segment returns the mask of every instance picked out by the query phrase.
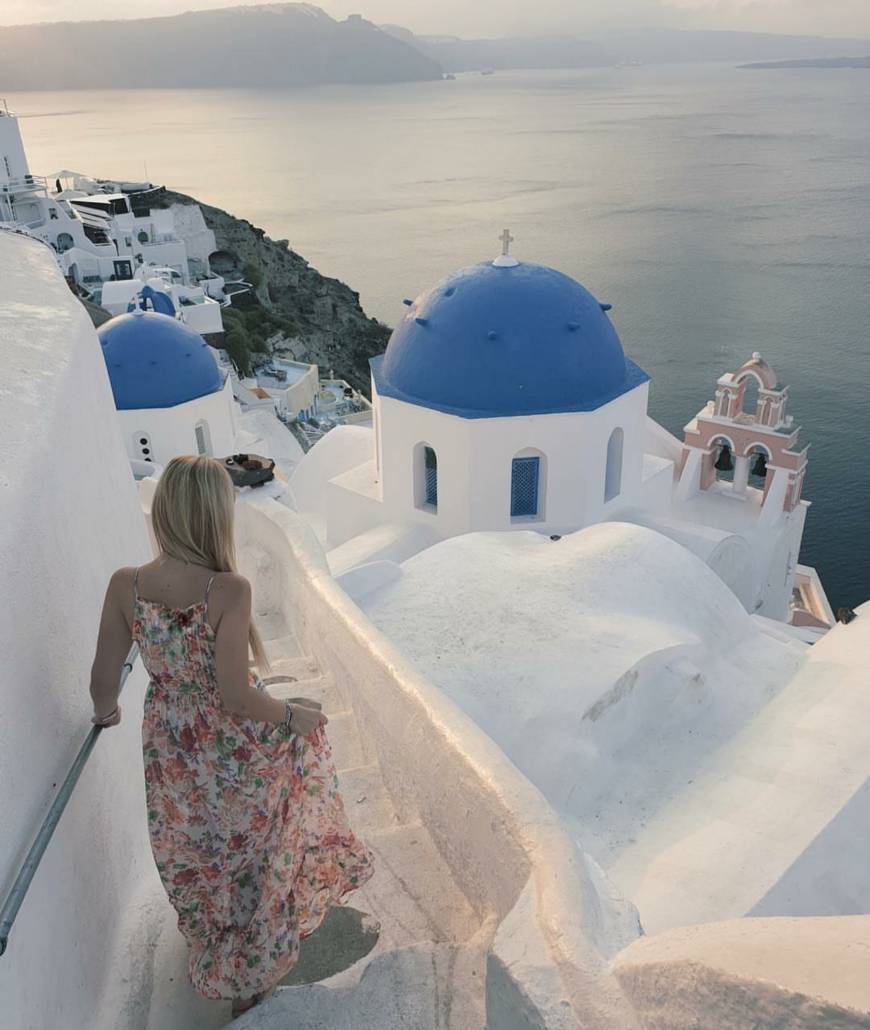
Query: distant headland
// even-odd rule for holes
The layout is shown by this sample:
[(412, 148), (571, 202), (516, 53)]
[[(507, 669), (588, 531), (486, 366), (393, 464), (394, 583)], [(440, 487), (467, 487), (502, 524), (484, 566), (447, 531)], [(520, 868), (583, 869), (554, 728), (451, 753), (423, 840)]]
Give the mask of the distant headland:
[(870, 48), (870, 41), (753, 32), (628, 28), (577, 36), (571, 33), (466, 39), (453, 35), (419, 35), (399, 24), (376, 25), (357, 14), (339, 22), (311, 3), (277, 3), (190, 12), (181, 15), (117, 20), (0, 26), (0, 71), (7, 91), (84, 89), (279, 88), (342, 84), (373, 84), (454, 79), (456, 74), (530, 69), (636, 68), (641, 65), (724, 62), (749, 67), (866, 67), (867, 59), (850, 56)]
[(443, 72), (438, 62), (357, 15), (339, 22), (311, 3), (292, 3), (191, 12), (175, 16), (112, 21), (53, 23), (0, 27), (0, 67), (5, 90), (114, 89), (306, 86), (330, 83), (377, 83), (442, 79)]
[(741, 68), (753, 70), (774, 69), (870, 69), (870, 56), (863, 57), (852, 57), (792, 60), (764, 62), (758, 62), (742, 65)]

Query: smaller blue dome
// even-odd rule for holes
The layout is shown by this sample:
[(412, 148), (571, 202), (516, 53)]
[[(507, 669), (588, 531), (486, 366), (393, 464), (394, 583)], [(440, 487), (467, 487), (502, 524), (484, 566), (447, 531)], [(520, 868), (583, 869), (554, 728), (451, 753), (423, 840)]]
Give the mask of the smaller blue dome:
[(118, 316), (103, 324), (97, 331), (113, 392), (116, 410), (130, 410), (171, 407), (219, 391), (224, 386), (225, 378), (217, 363), (211, 349), (201, 336), (176, 319), (157, 313), (139, 311)]

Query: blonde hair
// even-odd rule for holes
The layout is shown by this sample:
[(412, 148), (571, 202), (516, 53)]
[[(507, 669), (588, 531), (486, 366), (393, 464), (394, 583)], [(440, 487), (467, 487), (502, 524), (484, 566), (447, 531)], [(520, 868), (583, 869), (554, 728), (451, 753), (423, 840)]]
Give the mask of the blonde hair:
[[(223, 572), (235, 572), (237, 568), (234, 539), (234, 488), (229, 474), (220, 462), (206, 455), (176, 457), (169, 462), (160, 478), (153, 498), (151, 511), (152, 525), (157, 542), (163, 553), (178, 560)], [(261, 638), (252, 618), (249, 631), (249, 643), (257, 666), (263, 671), (270, 667)]]

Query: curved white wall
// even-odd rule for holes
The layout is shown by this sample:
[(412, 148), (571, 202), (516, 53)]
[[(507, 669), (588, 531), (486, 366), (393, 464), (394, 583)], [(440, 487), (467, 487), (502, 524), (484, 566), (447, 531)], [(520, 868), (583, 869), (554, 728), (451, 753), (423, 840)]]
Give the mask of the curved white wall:
[(635, 1019), (605, 969), (607, 960), (639, 931), (635, 909), (620, 898), (598, 869), (571, 839), (544, 798), (479, 728), (407, 661), (334, 582), (323, 553), (305, 521), (270, 498), (253, 496), (238, 509), (238, 544), (260, 608), (283, 608), (305, 651), (318, 657), (352, 705), (367, 741), (377, 752), (384, 779), (400, 811), (420, 817), (474, 908), (499, 924), (488, 955), (487, 994), (489, 1024), (494, 1030), (631, 1030)]
[[(90, 725), (89, 675), (103, 595), (111, 570), (148, 559), (147, 537), (120, 434), (99, 344), (85, 311), (71, 295), (47, 246), (0, 231), (0, 350), (4, 372), (0, 395), (0, 568), (5, 602), (0, 627), (3, 717), (0, 724), (0, 888), (5, 894), (47, 807)], [(0, 963), (1, 1024), (19, 1030), (132, 1026), (118, 1010), (131, 986), (128, 943), (121, 939), (121, 918), (139, 889), (157, 882), (147, 838), (139, 732), (144, 675), (139, 664), (127, 684), (122, 727), (103, 734), (37, 874)]]

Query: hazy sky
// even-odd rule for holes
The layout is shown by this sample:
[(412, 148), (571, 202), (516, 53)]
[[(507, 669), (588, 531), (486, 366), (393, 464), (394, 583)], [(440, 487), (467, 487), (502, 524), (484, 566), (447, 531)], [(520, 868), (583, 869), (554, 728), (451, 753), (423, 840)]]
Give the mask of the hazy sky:
[[(660, 25), (689, 28), (718, 28), (870, 37), (870, 0), (533, 0), (339, 0), (323, 0), (318, 6), (339, 19), (350, 13), (359, 13), (373, 21), (402, 24), (418, 32), (497, 36), (516, 33), (564, 30), (579, 31), (605, 27)], [(186, 10), (233, 6), (252, 3), (257, 0), (151, 0), (146, 4), (120, 4), (115, 0), (0, 0), (0, 24), (15, 24), (45, 21), (132, 17), (178, 13)]]

